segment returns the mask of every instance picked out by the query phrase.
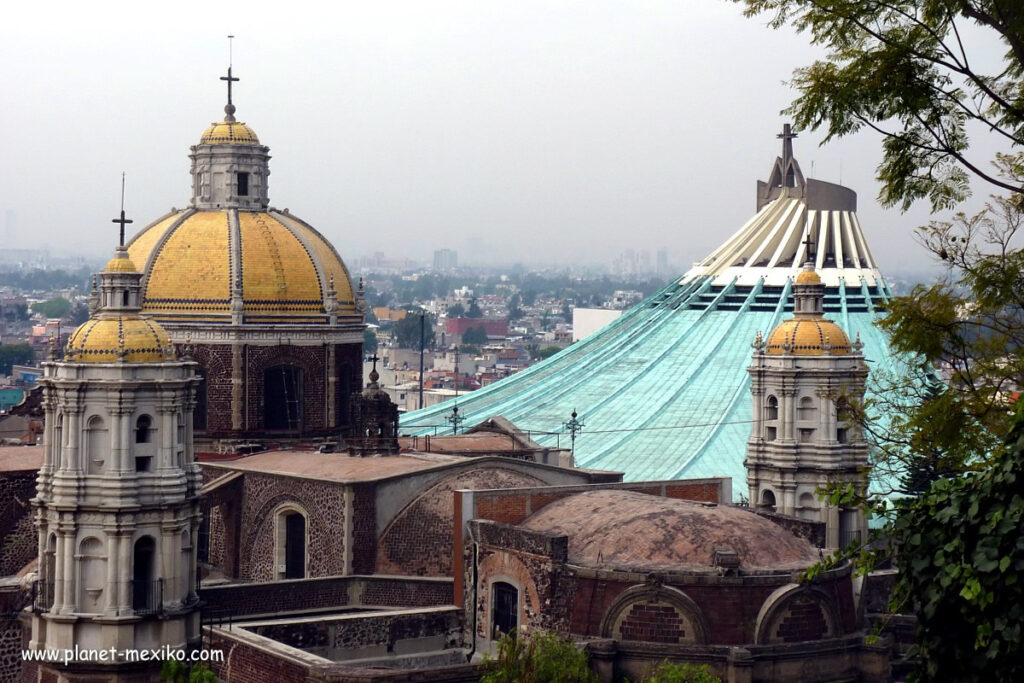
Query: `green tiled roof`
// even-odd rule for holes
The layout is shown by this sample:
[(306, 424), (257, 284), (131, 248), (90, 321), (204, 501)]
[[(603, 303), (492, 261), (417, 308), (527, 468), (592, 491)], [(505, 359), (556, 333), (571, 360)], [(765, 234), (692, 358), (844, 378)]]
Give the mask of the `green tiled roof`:
[[(498, 415), (505, 416), (540, 444), (568, 448), (571, 440), (562, 425), (575, 409), (586, 425), (574, 443), (576, 466), (624, 471), (626, 481), (731, 476), (737, 493), (745, 491), (744, 455), (752, 424), (748, 372), (756, 332), (767, 333), (792, 310), (791, 284), (776, 287), (718, 284), (708, 275), (670, 284), (596, 333), (540, 363), (506, 379), (457, 399), (460, 413), (468, 426)], [(852, 339), (859, 333), (871, 371), (896, 368), (883, 333), (874, 326), (875, 308), (890, 296), (884, 280), (869, 288), (863, 281), (850, 287), (841, 279), (839, 286), (826, 288), (825, 315), (840, 324)], [(447, 421), (453, 404), (449, 402), (402, 416), (403, 434), (450, 434)]]

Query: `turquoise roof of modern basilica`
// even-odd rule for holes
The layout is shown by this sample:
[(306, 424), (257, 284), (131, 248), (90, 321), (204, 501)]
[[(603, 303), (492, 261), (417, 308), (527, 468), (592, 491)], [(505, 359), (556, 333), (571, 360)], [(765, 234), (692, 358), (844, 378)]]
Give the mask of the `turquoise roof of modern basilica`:
[[(565, 426), (574, 410), (584, 424), (575, 441), (575, 466), (622, 471), (628, 481), (730, 476), (736, 493), (745, 491), (744, 457), (752, 426), (752, 402), (747, 371), (758, 331), (765, 335), (792, 312), (792, 283), (804, 262), (813, 262), (825, 285), (824, 314), (841, 326), (852, 340), (859, 334), (872, 375), (901, 373), (901, 363), (890, 351), (885, 334), (873, 324), (880, 308), (891, 294), (875, 263), (856, 217), (856, 195), (845, 187), (802, 178), (786, 139), (783, 156), (777, 159), (768, 183), (758, 183), (758, 211), (753, 218), (698, 265), (597, 332), (544, 361), (496, 383), (458, 398), (459, 415), (471, 426), (501, 414), (543, 446), (569, 448), (572, 440)], [(403, 434), (450, 434), (451, 401), (403, 415), (401, 425)]]

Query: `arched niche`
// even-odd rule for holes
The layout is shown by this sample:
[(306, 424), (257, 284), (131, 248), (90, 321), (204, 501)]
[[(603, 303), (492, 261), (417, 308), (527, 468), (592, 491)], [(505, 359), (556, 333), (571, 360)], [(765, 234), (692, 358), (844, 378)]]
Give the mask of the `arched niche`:
[(706, 619), (698, 605), (688, 596), (680, 590), (669, 586), (645, 585), (631, 587), (619, 595), (606, 611), (601, 623), (601, 636), (618, 640), (667, 644), (678, 644), (698, 645), (708, 643), (709, 631)]
[(102, 596), (106, 582), (107, 568), (107, 554), (104, 541), (94, 536), (89, 536), (80, 541), (77, 555), (79, 570), (77, 603), (79, 613), (101, 613), (103, 601)]
[(779, 644), (822, 640), (840, 635), (840, 624), (835, 606), (827, 594), (816, 587), (796, 584), (787, 584), (774, 591), (766, 600), (759, 611), (755, 628), (755, 642), (759, 645)]

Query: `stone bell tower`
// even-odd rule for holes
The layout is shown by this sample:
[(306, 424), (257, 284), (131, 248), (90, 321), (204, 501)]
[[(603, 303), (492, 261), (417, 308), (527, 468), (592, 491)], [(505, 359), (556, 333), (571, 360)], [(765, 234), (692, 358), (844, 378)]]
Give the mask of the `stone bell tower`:
[(68, 682), (81, 680), (134, 681), (159, 680), (160, 661), (130, 661), (129, 650), (195, 647), (200, 636), (196, 575), (196, 544), (199, 521), (200, 472), (194, 460), (192, 416), (197, 379), (194, 362), (177, 358), (169, 337), (158, 323), (140, 315), (140, 273), (122, 245), (100, 275), (98, 310), (70, 336), (64, 359), (44, 362), (45, 454), (33, 503), (39, 542), (39, 576), (32, 622), (32, 649), (79, 649), (80, 655), (66, 663), (39, 664), (40, 680)]
[(852, 483), (862, 494), (866, 488), (868, 467), (867, 448), (860, 426), (851, 419), (849, 407), (863, 402), (867, 372), (859, 339), (854, 343), (837, 324), (823, 317), (824, 286), (810, 263), (806, 265), (793, 284), (794, 317), (779, 324), (764, 341), (758, 333), (750, 370), (754, 423), (748, 443), (745, 463), (751, 505), (785, 514), (826, 523), (826, 545), (832, 549), (865, 537), (866, 525), (862, 511), (828, 505), (817, 497), (817, 490), (830, 484)]

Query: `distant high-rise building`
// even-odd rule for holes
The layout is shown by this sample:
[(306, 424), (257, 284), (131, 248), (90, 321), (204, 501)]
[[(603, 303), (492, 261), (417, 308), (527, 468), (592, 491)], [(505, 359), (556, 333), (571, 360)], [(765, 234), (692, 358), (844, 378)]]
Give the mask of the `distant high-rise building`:
[(452, 270), (458, 267), (458, 255), (457, 251), (449, 249), (434, 250), (433, 261), (433, 270), (440, 271)]
[(669, 268), (668, 253), (666, 249), (661, 249), (657, 251), (656, 272), (657, 275), (662, 276), (666, 275), (670, 272)]

